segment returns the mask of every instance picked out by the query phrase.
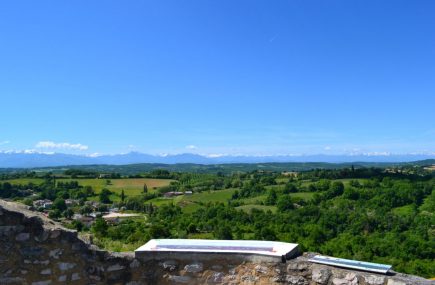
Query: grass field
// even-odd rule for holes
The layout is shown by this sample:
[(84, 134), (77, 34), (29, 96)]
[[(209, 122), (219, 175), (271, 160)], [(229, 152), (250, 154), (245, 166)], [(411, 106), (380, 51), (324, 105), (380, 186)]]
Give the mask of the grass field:
[(411, 214), (413, 210), (412, 205), (404, 205), (406, 206), (398, 207), (393, 209), (393, 213), (400, 216), (404, 216), (409, 215)]
[(290, 196), (294, 198), (300, 198), (307, 201), (311, 199), (313, 198), (311, 197), (313, 197), (315, 193), (311, 192), (300, 192), (296, 193), (291, 193)]
[(4, 180), (0, 182), (8, 182), (12, 184), (27, 184), (32, 183), (36, 185), (41, 184), (42, 184), (44, 180), (40, 178), (20, 178), (18, 179)]
[[(239, 199), (246, 205), (256, 205), (261, 204), (266, 201), (267, 195), (267, 194), (263, 195), (262, 195), (254, 197)], [(300, 198), (307, 201), (311, 199), (314, 195), (316, 193), (310, 192), (300, 192), (296, 193), (290, 193), (290, 196), (294, 198)]]
[(190, 201), (207, 203), (208, 202), (226, 202), (231, 198), (235, 191), (235, 189), (224, 189), (226, 190), (211, 191), (203, 192), (194, 194), (189, 196), (185, 196), (186, 200), (190, 200)]
[[(185, 213), (191, 213), (200, 208), (202, 204), (219, 202), (217, 203), (226, 203), (232, 196), (236, 189), (224, 189), (226, 190), (207, 191), (190, 195), (184, 195), (171, 198), (165, 198), (161, 197), (150, 200), (147, 202), (159, 207), (164, 204), (172, 204), (180, 206)], [(236, 208), (249, 212), (254, 208), (263, 210), (265, 211), (270, 210), (275, 213), (277, 207), (273, 206), (260, 205), (266, 200), (267, 195), (261, 195), (256, 197), (241, 199), (239, 201), (245, 204)], [(290, 196), (307, 200), (311, 199), (315, 193), (305, 192), (301, 192), (299, 193), (291, 193)]]
[(270, 210), (270, 211), (274, 213), (277, 211), (277, 207), (276, 206), (258, 205), (244, 205), (242, 206), (236, 207), (236, 209), (245, 211), (246, 212), (250, 213), (253, 210), (251, 209), (256, 209), (266, 211)]
[(183, 212), (190, 213), (201, 207), (200, 204), (204, 203), (213, 202), (211, 203), (218, 202), (226, 203), (230, 199), (232, 195), (235, 191), (235, 189), (224, 189), (226, 190), (211, 191), (207, 191), (190, 195), (184, 195), (171, 198), (164, 198), (160, 197), (149, 200), (148, 203), (152, 203), (153, 205), (160, 206), (164, 204), (172, 204), (180, 206), (183, 210)]

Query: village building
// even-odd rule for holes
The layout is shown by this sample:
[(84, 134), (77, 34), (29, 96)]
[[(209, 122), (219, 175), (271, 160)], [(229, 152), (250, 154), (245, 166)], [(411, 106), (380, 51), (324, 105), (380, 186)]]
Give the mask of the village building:
[(33, 202), (33, 206), (36, 208), (40, 208), (49, 209), (52, 207), (53, 203), (52, 201), (47, 199), (42, 199), (44, 200), (37, 200)]
[(66, 206), (70, 207), (75, 206), (79, 204), (79, 201), (74, 199), (65, 199), (65, 202)]
[(169, 191), (171, 192), (164, 193), (164, 197), (168, 198), (176, 196), (179, 196), (184, 194), (183, 192), (173, 191)]
[(86, 216), (79, 214), (74, 214), (72, 218), (73, 220), (81, 222), (81, 223), (87, 227), (90, 227), (94, 222), (95, 220), (96, 219), (90, 216)]
[(103, 216), (102, 217), (107, 223), (112, 224), (116, 224), (120, 222), (123, 219), (127, 218), (140, 217), (140, 215), (138, 214), (117, 213), (116, 213), (113, 212)]

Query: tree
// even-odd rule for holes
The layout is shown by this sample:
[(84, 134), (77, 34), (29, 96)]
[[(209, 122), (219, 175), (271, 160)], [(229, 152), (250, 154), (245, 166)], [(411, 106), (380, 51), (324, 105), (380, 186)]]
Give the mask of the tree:
[(57, 219), (61, 217), (61, 212), (57, 209), (53, 209), (55, 210), (51, 210), (49, 213), (49, 218), (53, 219)]
[(216, 239), (227, 240), (232, 240), (233, 238), (232, 232), (230, 227), (228, 225), (224, 225), (222, 226), (218, 226), (215, 231), (214, 234), (214, 235)]
[(53, 209), (57, 209), (61, 212), (65, 211), (67, 208), (66, 204), (64, 199), (60, 198), (56, 198), (53, 203), (52, 209), (53, 207)]
[(86, 215), (92, 213), (93, 210), (91, 206), (87, 205), (85, 205), (81, 207), (79, 212), (81, 213), (79, 214)]
[(331, 186), (327, 192), (326, 193), (327, 198), (329, 199), (342, 195), (344, 192), (344, 185), (343, 183), (339, 181), (335, 181)]
[(103, 218), (99, 217), (100, 218), (97, 218), (92, 228), (92, 230), (98, 238), (99, 237), (103, 237), (107, 235), (108, 226), (106, 222)]
[(263, 227), (255, 229), (254, 238), (260, 240), (267, 240), (272, 241), (277, 240), (277, 237), (275, 231), (269, 227)]
[(84, 191), (85, 192), (87, 196), (93, 196), (95, 194), (93, 188), (90, 186), (85, 186)]
[(80, 221), (74, 220), (72, 223), (72, 225), (76, 230), (80, 232), (81, 231), (83, 230), (84, 226), (82, 222)]
[(166, 226), (158, 224), (153, 224), (150, 228), (149, 233), (152, 239), (153, 238), (167, 238), (171, 236), (170, 232)]
[(124, 202), (125, 198), (124, 188), (123, 190), (122, 188), (121, 195), (121, 201)]
[(276, 189), (272, 189), (270, 190), (265, 202), (266, 205), (275, 205), (277, 200), (277, 194), (275, 190)]
[(329, 189), (331, 184), (331, 181), (327, 179), (322, 179), (318, 182), (317, 183), (317, 187), (318, 191), (325, 191)]
[(146, 183), (144, 183), (143, 188), (143, 193), (147, 194), (146, 193), (148, 192), (148, 188)]
[(28, 206), (32, 206), (33, 204), (33, 203), (32, 199), (28, 198), (27, 198), (23, 200), (23, 203)]
[(70, 219), (72, 219), (70, 218), (74, 215), (74, 211), (72, 209), (68, 209), (63, 212), (65, 213), (63, 213), (65, 218)]
[(197, 233), (197, 228), (195, 224), (192, 223), (191, 222), (187, 228), (187, 232), (190, 233)]
[(298, 192), (298, 190), (296, 186), (292, 183), (286, 183), (286, 185), (285, 185), (283, 193), (286, 194)]
[(293, 201), (292, 200), (291, 196), (287, 195), (283, 195), (278, 199), (277, 206), (277, 207), (280, 212), (284, 212), (289, 210), (294, 209)]
[(239, 191), (237, 190), (236, 189), (231, 198), (233, 200), (235, 200), (239, 198)]
[(316, 192), (317, 191), (317, 187), (313, 184), (310, 184), (308, 187), (308, 191), (311, 192)]
[(101, 203), (109, 204), (113, 202), (110, 200), (110, 196), (112, 193), (111, 191), (105, 188), (103, 189), (102, 190), (99, 195), (99, 199)]

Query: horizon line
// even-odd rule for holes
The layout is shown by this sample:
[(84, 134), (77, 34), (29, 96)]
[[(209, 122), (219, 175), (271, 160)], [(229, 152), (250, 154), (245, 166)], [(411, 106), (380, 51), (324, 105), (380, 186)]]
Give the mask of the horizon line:
[(294, 157), (317, 156), (344, 156), (348, 157), (357, 156), (374, 156), (372, 157), (387, 156), (435, 156), (435, 152), (428, 151), (416, 152), (399, 152), (375, 151), (371, 152), (327, 153), (322, 152), (312, 153), (291, 153), (283, 154), (285, 153), (269, 154), (251, 154), (235, 153), (237, 154), (223, 153), (216, 154), (212, 153), (208, 154), (207, 153), (185, 152), (163, 153), (148, 153), (139, 151), (135, 151), (115, 153), (81, 153), (59, 152), (55, 152), (41, 151), (33, 149), (27, 150), (0, 150), (0, 154), (26, 154), (30, 155), (32, 154), (55, 155), (68, 155), (94, 158), (108, 156), (119, 156), (133, 154), (147, 155), (155, 157), (161, 157), (161, 158), (174, 156), (189, 155), (193, 155), (211, 159), (215, 158), (230, 157), (262, 158), (273, 157)]

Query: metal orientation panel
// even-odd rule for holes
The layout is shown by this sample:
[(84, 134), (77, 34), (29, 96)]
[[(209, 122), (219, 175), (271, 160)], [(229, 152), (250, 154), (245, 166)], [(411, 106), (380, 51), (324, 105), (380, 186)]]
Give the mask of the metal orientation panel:
[(223, 253), (232, 254), (236, 253), (243, 254), (249, 254), (280, 257), (288, 255), (298, 250), (298, 244), (280, 242), (266, 241), (242, 240), (212, 240), (190, 239), (153, 239), (136, 250), (135, 253), (144, 252), (182, 252), (189, 253), (187, 252), (198, 253)]
[(390, 265), (380, 264), (360, 261), (345, 259), (331, 257), (325, 256), (317, 255), (308, 260), (311, 262), (322, 264), (335, 266), (344, 268), (348, 268), (361, 270), (366, 271), (386, 274), (393, 267)]

